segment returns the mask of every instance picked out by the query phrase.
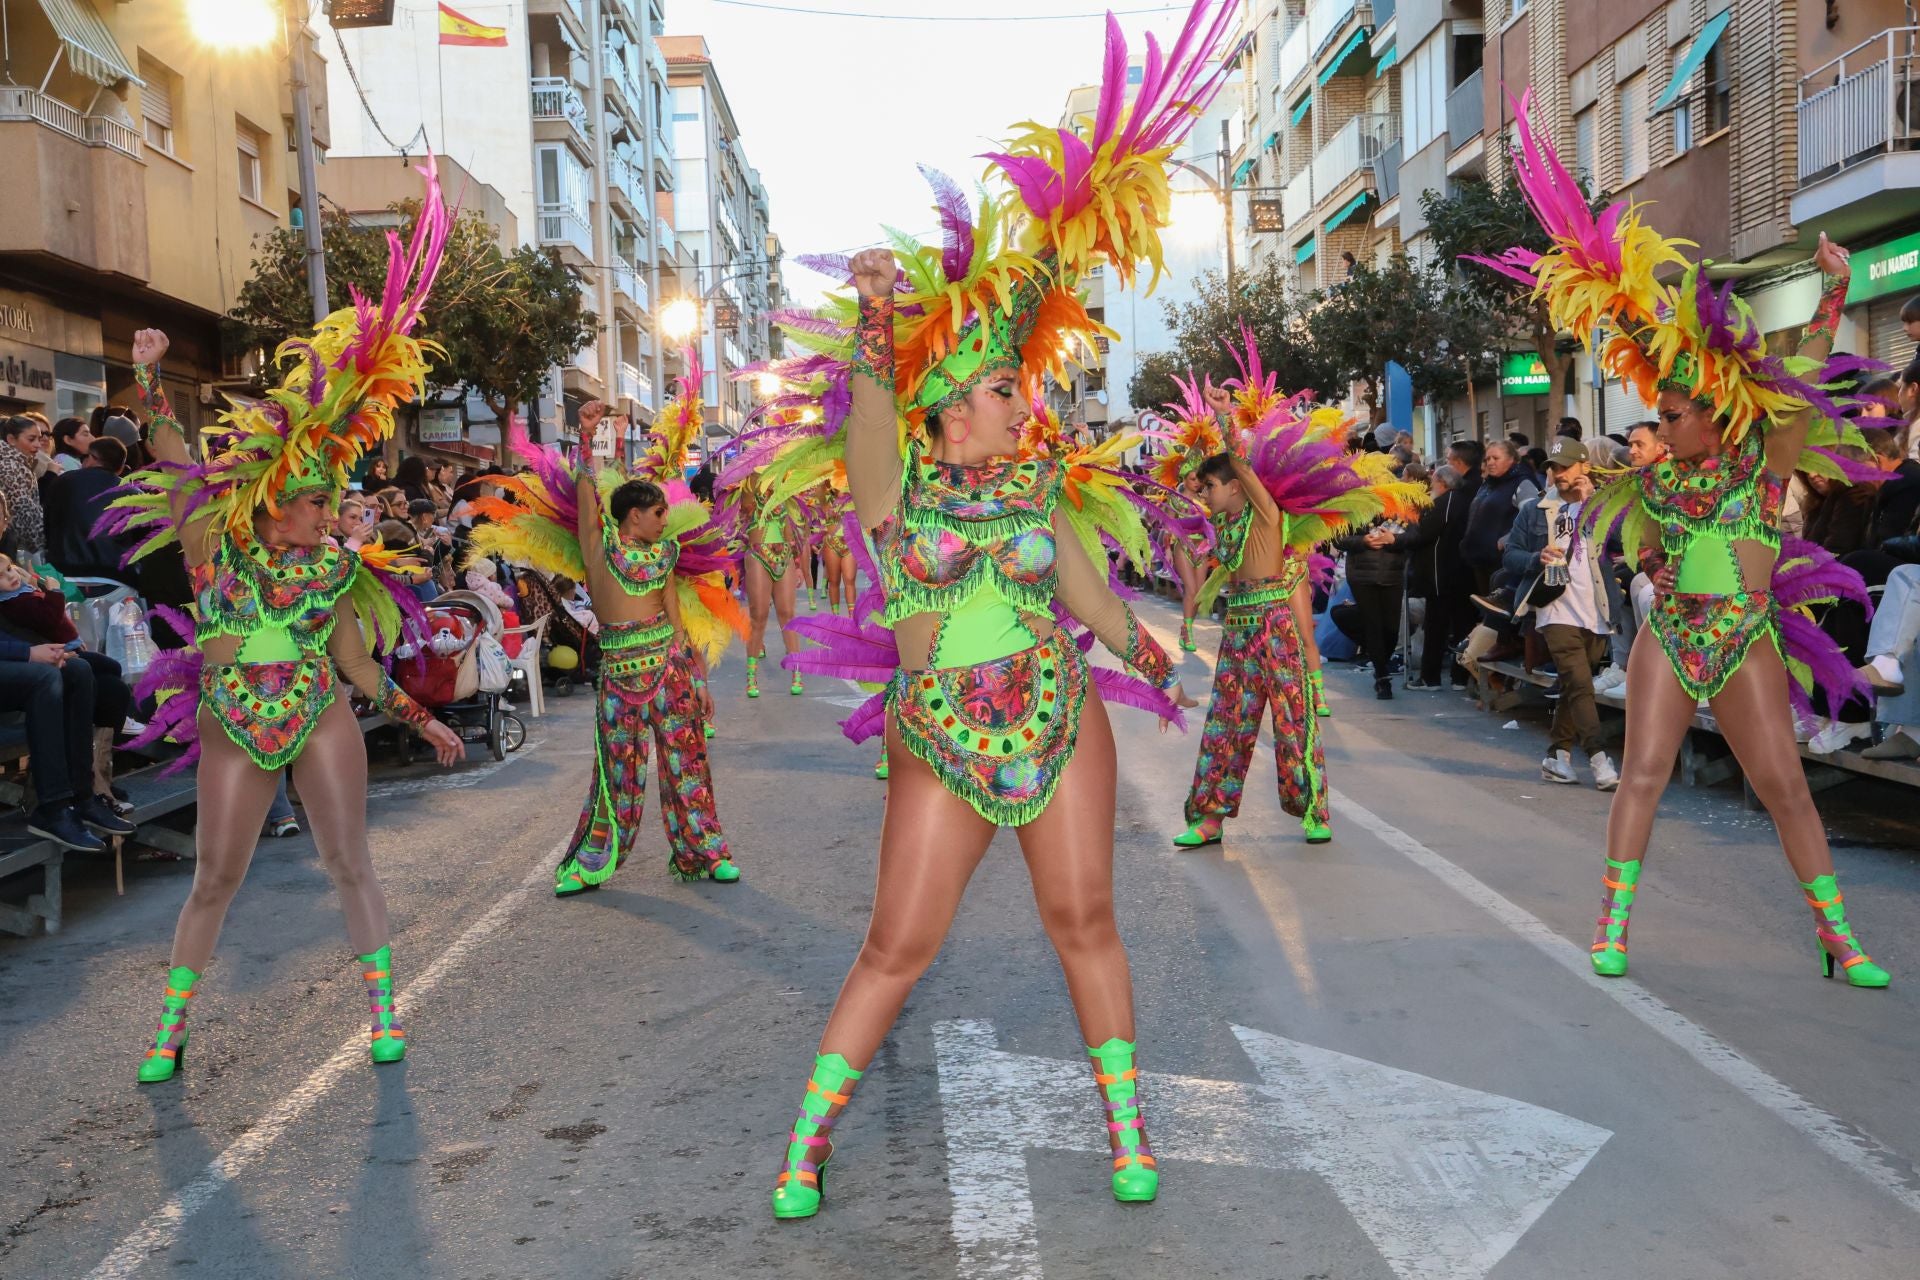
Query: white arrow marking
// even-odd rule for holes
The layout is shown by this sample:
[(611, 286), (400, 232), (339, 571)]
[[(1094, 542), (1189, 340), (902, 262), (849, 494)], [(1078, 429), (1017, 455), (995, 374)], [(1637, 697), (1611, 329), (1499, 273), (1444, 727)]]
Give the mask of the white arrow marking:
[[(1262, 1079), (1261, 1085), (1143, 1072), (1142, 1083), (1150, 1134), (1163, 1171), (1176, 1176), (1180, 1160), (1315, 1173), (1324, 1178), (1401, 1280), (1482, 1280), (1575, 1178), (1612, 1132), (1550, 1110), (1238, 1026), (1234, 1031)], [(940, 1023), (934, 1029), (961, 1280), (1040, 1280), (1042, 1269), (1025, 1153), (1031, 1147), (1104, 1154), (1108, 1146), (1089, 1065), (1001, 1052), (991, 1023), (966, 1020)]]

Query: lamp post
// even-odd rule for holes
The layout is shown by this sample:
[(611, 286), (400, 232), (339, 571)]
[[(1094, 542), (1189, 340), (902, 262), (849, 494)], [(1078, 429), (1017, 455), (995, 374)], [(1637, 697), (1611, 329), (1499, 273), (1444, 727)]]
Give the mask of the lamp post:
[(1225, 240), (1225, 267), (1227, 288), (1230, 297), (1236, 268), (1232, 188), (1228, 167), (1231, 161), (1231, 154), (1227, 144), (1228, 121), (1222, 120), (1221, 149), (1210, 156), (1195, 157), (1217, 159), (1219, 168), (1217, 176), (1189, 161), (1174, 159), (1166, 161), (1169, 166), (1195, 177), (1221, 201)]

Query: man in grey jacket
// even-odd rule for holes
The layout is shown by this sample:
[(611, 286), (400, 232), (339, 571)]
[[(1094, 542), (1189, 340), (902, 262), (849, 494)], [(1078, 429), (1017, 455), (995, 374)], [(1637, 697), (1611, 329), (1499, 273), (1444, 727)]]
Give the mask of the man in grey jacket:
[(1586, 537), (1579, 526), (1582, 507), (1593, 491), (1586, 448), (1577, 440), (1561, 436), (1554, 441), (1547, 460), (1548, 493), (1522, 509), (1508, 538), (1503, 565), (1519, 584), (1515, 619), (1534, 613), (1539, 634), (1558, 672), (1560, 694), (1552, 721), (1548, 753), (1541, 763), (1544, 780), (1570, 785), (1578, 781), (1571, 754), (1576, 745), (1587, 755), (1597, 789), (1610, 792), (1618, 786), (1619, 772), (1604, 750), (1593, 692), (1593, 669), (1607, 658), (1611, 625), (1611, 610), (1599, 540)]

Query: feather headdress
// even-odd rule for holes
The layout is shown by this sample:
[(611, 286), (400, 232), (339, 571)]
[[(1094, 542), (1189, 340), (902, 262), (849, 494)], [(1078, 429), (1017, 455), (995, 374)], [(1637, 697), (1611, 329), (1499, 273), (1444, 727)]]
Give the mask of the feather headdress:
[(1164, 406), (1166, 415), (1176, 423), (1168, 450), (1156, 459), (1153, 479), (1164, 488), (1175, 489), (1207, 459), (1225, 449), (1225, 441), (1212, 408), (1206, 401), (1205, 390), (1212, 389), (1210, 379), (1204, 381), (1190, 370), (1185, 380), (1175, 375), (1173, 380), (1182, 393), (1182, 402)]

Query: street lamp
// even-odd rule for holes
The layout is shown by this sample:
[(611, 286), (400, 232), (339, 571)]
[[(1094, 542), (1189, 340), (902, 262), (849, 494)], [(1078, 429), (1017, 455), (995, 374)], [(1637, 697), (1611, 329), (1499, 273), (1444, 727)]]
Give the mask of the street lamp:
[(701, 317), (701, 306), (691, 299), (682, 297), (664, 304), (659, 317), (663, 332), (676, 342), (683, 342), (694, 336), (699, 330)]

